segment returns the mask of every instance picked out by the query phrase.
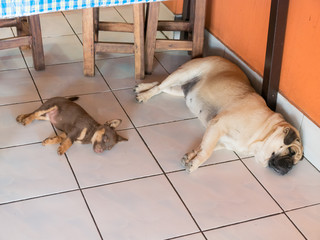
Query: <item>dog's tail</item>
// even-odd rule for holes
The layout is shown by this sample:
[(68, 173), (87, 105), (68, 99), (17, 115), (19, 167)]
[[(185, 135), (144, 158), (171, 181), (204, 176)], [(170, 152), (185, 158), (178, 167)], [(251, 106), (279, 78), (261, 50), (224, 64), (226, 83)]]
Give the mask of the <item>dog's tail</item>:
[(79, 97), (75, 96), (67, 98), (67, 99), (71, 101), (75, 101), (79, 99)]

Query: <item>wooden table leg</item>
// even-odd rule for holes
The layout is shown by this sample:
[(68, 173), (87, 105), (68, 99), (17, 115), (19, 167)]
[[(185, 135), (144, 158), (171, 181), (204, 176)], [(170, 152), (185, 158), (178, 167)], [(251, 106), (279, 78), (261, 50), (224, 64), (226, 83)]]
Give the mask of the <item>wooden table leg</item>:
[(277, 96), (279, 86), (281, 70), (282, 63), (282, 59), (284, 43), (286, 27), (288, 8), (289, 4), (289, 0), (272, 0), (271, 3), (269, 23), (268, 37), (263, 79), (262, 94), (267, 104), (272, 110), (276, 110)]
[(87, 76), (94, 76), (95, 74), (95, 51), (94, 32), (95, 34), (94, 27), (94, 9), (92, 8), (86, 8), (88, 9), (83, 9), (82, 15), (83, 35), (83, 61), (84, 61), (83, 65), (84, 75)]
[(192, 58), (198, 57), (202, 57), (203, 53), (204, 38), (205, 20), (205, 14), (206, 0), (195, 0), (195, 4), (194, 17), (193, 22), (194, 20), (193, 35), (192, 54)]
[(144, 52), (144, 4), (134, 4), (133, 6), (134, 22), (134, 43), (135, 63), (135, 78), (138, 79), (143, 79), (145, 75), (145, 71)]
[(160, 3), (158, 2), (151, 2), (153, 3), (149, 3), (148, 17), (147, 22), (146, 36), (145, 45), (146, 53), (145, 57), (146, 65), (146, 74), (151, 74), (152, 72), (153, 64), (153, 60), (155, 51), (156, 43), (156, 37), (158, 25), (158, 19), (159, 15)]
[(32, 53), (33, 57), (34, 68), (37, 70), (41, 70), (45, 69), (44, 53), (43, 49), (42, 36), (41, 31), (40, 20), (39, 15), (28, 16), (29, 27), (30, 33), (32, 37), (31, 46)]

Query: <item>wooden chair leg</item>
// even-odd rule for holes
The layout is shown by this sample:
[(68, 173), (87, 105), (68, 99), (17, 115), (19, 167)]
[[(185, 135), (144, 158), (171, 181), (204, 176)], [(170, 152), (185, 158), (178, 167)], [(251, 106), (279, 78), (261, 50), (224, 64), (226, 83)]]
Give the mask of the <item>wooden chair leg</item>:
[(94, 8), (93, 17), (94, 15), (94, 33), (95, 31), (94, 40), (96, 42), (98, 42), (99, 30), (99, 8), (97, 7), (98, 8)]
[(205, 18), (204, 14), (206, 5), (206, 0), (196, 0), (195, 3), (194, 8), (195, 6), (193, 17), (194, 18), (193, 29), (192, 38), (193, 36), (192, 58), (201, 57), (202, 57), (203, 51), (204, 38)]
[[(190, 20), (190, 7), (191, 3), (189, 2), (192, 0), (184, 0), (183, 3), (183, 4), (182, 21), (186, 21), (185, 22)], [(187, 32), (182, 31), (181, 33), (180, 31), (180, 40), (189, 40), (189, 36), (190, 34), (191, 33)]]
[(83, 65), (84, 71), (84, 75), (87, 76), (94, 76), (95, 72), (95, 55), (94, 34), (94, 9), (92, 8), (82, 9), (83, 13), (82, 23), (83, 27), (83, 55), (84, 67)]
[(29, 16), (28, 18), (30, 33), (32, 37), (32, 44), (31, 42), (32, 48), (31, 46), (32, 51), (34, 67), (37, 70), (42, 70), (45, 68), (44, 55), (42, 40), (41, 30), (40, 21), (39, 15), (32, 15), (34, 16)]
[(135, 78), (138, 79), (143, 79), (145, 75), (144, 51), (144, 4), (134, 4), (133, 6), (134, 22), (134, 44), (135, 64)]
[(160, 6), (160, 2), (151, 2), (153, 3), (149, 3), (149, 7), (147, 23), (147, 28), (145, 44), (146, 53), (145, 57), (146, 65), (146, 74), (151, 74), (152, 72), (154, 55), (156, 46), (156, 36), (158, 25), (158, 19)]

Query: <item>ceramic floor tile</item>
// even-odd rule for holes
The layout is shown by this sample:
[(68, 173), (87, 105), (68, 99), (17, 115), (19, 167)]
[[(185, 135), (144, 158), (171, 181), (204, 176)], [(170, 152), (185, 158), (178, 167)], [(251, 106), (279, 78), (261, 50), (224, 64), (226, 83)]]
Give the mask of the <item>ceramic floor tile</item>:
[[(150, 149), (163, 168), (165, 172), (184, 169), (180, 161), (184, 154), (191, 151), (199, 145), (205, 130), (205, 129), (197, 118), (192, 120), (169, 123), (139, 128), (138, 130), (141, 134)], [(231, 160), (238, 159), (234, 152), (226, 150), (217, 150), (212, 155), (204, 165)]]
[(317, 206), (313, 206), (292, 211), (286, 213), (289, 217), (294, 223), (302, 232), (308, 240), (319, 240), (320, 238), (320, 231), (319, 227), (320, 219), (320, 205), (315, 205)]
[(109, 88), (103, 79), (101, 75), (97, 72), (94, 77), (85, 77), (83, 74), (83, 65), (82, 61), (77, 63), (56, 65), (52, 66), (47, 66), (45, 71), (36, 71), (33, 69), (31, 69), (31, 73), (33, 76), (42, 98), (47, 99), (52, 97), (61, 96), (67, 96), (81, 94), (93, 93), (107, 91), (109, 90)]
[[(79, 39), (74, 35), (69, 35), (65, 36), (51, 37), (43, 38), (43, 45), (46, 68), (49, 65), (57, 64), (83, 61), (83, 48), (81, 43)], [(33, 67), (33, 63), (31, 50), (30, 49), (26, 50), (22, 50), (26, 60), (29, 67)]]
[(235, 225), (206, 232), (205, 233), (208, 240), (212, 240), (216, 239), (223, 240), (237, 239), (254, 240), (271, 240), (269, 239), (276, 240), (290, 239), (301, 240), (305, 239), (288, 219), (285, 215), (281, 214), (282, 215), (278, 215), (244, 223)]
[[(11, 48), (13, 49), (8, 49), (0, 50), (0, 71), (5, 70), (18, 69), (27, 67), (22, 57), (22, 55), (19, 49), (20, 48)], [(14, 36), (11, 30), (11, 28), (1, 28), (0, 35), (0, 39), (9, 38)]]
[(34, 144), (30, 145), (4, 149), (0, 149), (0, 179), (0, 202), (2, 203), (40, 196), (69, 190), (77, 189), (77, 185), (66, 158), (57, 154), (57, 146), (53, 145), (44, 147), (40, 144)]
[[(73, 10), (71, 11), (65, 11), (64, 14), (72, 27), (77, 34), (82, 33), (82, 10)], [(120, 15), (115, 9), (114, 7), (107, 7), (103, 8), (99, 8), (100, 12), (100, 21), (113, 22), (124, 22), (124, 20)]]
[(190, 54), (189, 56), (187, 51), (167, 51), (165, 52), (157, 52), (156, 51), (155, 56), (157, 59), (168, 72), (171, 73), (174, 71), (183, 64), (192, 59)]
[(70, 26), (61, 12), (53, 12), (55, 13), (40, 14), (41, 30), (42, 36), (43, 38), (57, 36), (70, 35), (74, 34), (71, 27)]
[(134, 125), (138, 127), (147, 125), (167, 122), (185, 119), (194, 118), (193, 114), (189, 111), (186, 105), (183, 97), (179, 97), (173, 96), (163, 93), (151, 98), (148, 102), (144, 103), (137, 103), (135, 99), (135, 94), (132, 89), (122, 90), (114, 92), (127, 113), (134, 124)]
[(123, 121), (117, 129), (118, 130), (133, 128), (133, 126), (125, 113), (116, 99), (111, 92), (104, 92), (106, 93), (101, 93), (86, 95), (81, 95), (76, 102), (78, 104), (84, 108), (98, 123), (103, 124), (108, 121), (114, 119), (120, 119)]
[(201, 233), (197, 233), (199, 234), (194, 234), (186, 236), (175, 238), (173, 239), (180, 240), (205, 240), (205, 239)]
[(72, 192), (70, 193), (62, 194), (10, 204), (0, 206), (0, 225), (1, 223), (0, 239), (21, 240), (26, 240), (30, 239), (37, 240), (45, 239), (50, 240), (65, 240), (69, 239), (86, 240), (90, 239), (91, 240), (100, 239), (99, 235), (91, 218), (88, 210), (80, 193), (78, 192)]
[(279, 213), (281, 210), (268, 194), (247, 170), (240, 161), (236, 161), (212, 166), (203, 167), (192, 173), (180, 172), (172, 173), (168, 174), (169, 178), (180, 195), (193, 216), (200, 226), (202, 230), (206, 230), (223, 226), (272, 214)]
[(40, 100), (35, 86), (29, 73), (25, 68), (20, 70), (10, 71), (6, 71), (0, 72), (1, 85), (0, 92), (0, 105), (5, 104), (24, 102), (31, 101)]
[(320, 188), (320, 174), (308, 161), (304, 160), (300, 161), (289, 173), (283, 176), (278, 174), (270, 168), (264, 168), (258, 163), (251, 158), (243, 160), (248, 167), (268, 191), (275, 199), (281, 206), (285, 210), (289, 210), (313, 204), (316, 204), (320, 203), (320, 191), (315, 190)]
[(111, 59), (97, 61), (96, 64), (99, 69), (111, 88), (112, 90), (123, 89), (128, 88), (133, 89), (133, 87), (139, 83), (144, 82), (153, 82), (157, 81), (159, 82), (166, 78), (168, 75), (164, 68), (156, 61), (154, 63), (153, 71), (152, 75), (146, 75), (144, 80), (136, 80), (134, 77), (134, 58), (132, 55), (131, 57), (127, 57)]
[(25, 62), (19, 49), (20, 48), (14, 48), (10, 49), (0, 50), (0, 71), (5, 70), (19, 69), (23, 68), (27, 68), (27, 66)]
[(1, 28), (0, 35), (0, 39), (11, 37), (13, 37), (13, 34), (10, 27), (3, 27), (5, 28)]
[(96, 220), (98, 226), (104, 239), (128, 239), (132, 240), (137, 239), (166, 239), (199, 231), (178, 197), (164, 176), (156, 176), (147, 178), (85, 190), (84, 193), (89, 205)]
[(39, 102), (35, 102), (33, 103), (29, 103), (12, 105), (4, 106), (0, 107), (0, 130), (1, 134), (0, 141), (0, 148), (30, 143), (39, 142), (43, 140), (54, 133), (53, 129), (51, 125), (48, 121), (36, 121), (26, 126), (21, 125), (16, 122), (16, 117), (21, 114), (31, 113), (42, 104)]
[(106, 151), (101, 154), (96, 154), (92, 149), (92, 145), (87, 145), (75, 144), (68, 150), (67, 155), (81, 187), (85, 187), (99, 185), (136, 178), (146, 176), (162, 173), (156, 162), (148, 151), (148, 150), (135, 130), (126, 130), (124, 131), (119, 131), (118, 134), (128, 139), (128, 141), (119, 143), (113, 147), (110, 151)]

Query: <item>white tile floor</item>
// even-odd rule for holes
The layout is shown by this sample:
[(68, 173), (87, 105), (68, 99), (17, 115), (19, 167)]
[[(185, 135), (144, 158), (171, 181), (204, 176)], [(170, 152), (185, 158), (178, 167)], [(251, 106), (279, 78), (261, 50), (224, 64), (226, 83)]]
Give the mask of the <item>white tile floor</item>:
[[(111, 54), (98, 56), (96, 77), (92, 78), (82, 77), (81, 16), (81, 11), (41, 15), (46, 63), (46, 70), (38, 72), (33, 70), (30, 51), (21, 52), (17, 49), (0, 51), (0, 227), (0, 239), (78, 239), (144, 239), (178, 239), (183, 240), (226, 239), (267, 240), (299, 239), (320, 240), (320, 174), (306, 159), (300, 163), (287, 175), (281, 177), (268, 168), (263, 168), (251, 158), (224, 150), (215, 152), (207, 163), (194, 173), (188, 175), (179, 163), (180, 157), (199, 143), (204, 130), (199, 121), (192, 116), (181, 99), (163, 94), (152, 99), (148, 103), (140, 104), (135, 102), (132, 88), (138, 81), (134, 81), (133, 56)], [(35, 122), (26, 127), (16, 124), (15, 117), (19, 114), (32, 111), (44, 100), (53, 96), (65, 96), (80, 95), (79, 103), (100, 122), (115, 118), (121, 118), (123, 122), (119, 129), (121, 134), (130, 140), (120, 143), (110, 151), (97, 156), (90, 145), (74, 144), (64, 156), (57, 156), (57, 145), (42, 147), (41, 140), (55, 133), (49, 122)], [(145, 81), (161, 80), (190, 57), (185, 53), (177, 52), (163, 52), (156, 55), (154, 75), (148, 76)], [(107, 16), (119, 21), (130, 20), (130, 7), (104, 9)], [(0, 34), (6, 36), (13, 33), (7, 29)], [(120, 34), (111, 37), (122, 38)]]

